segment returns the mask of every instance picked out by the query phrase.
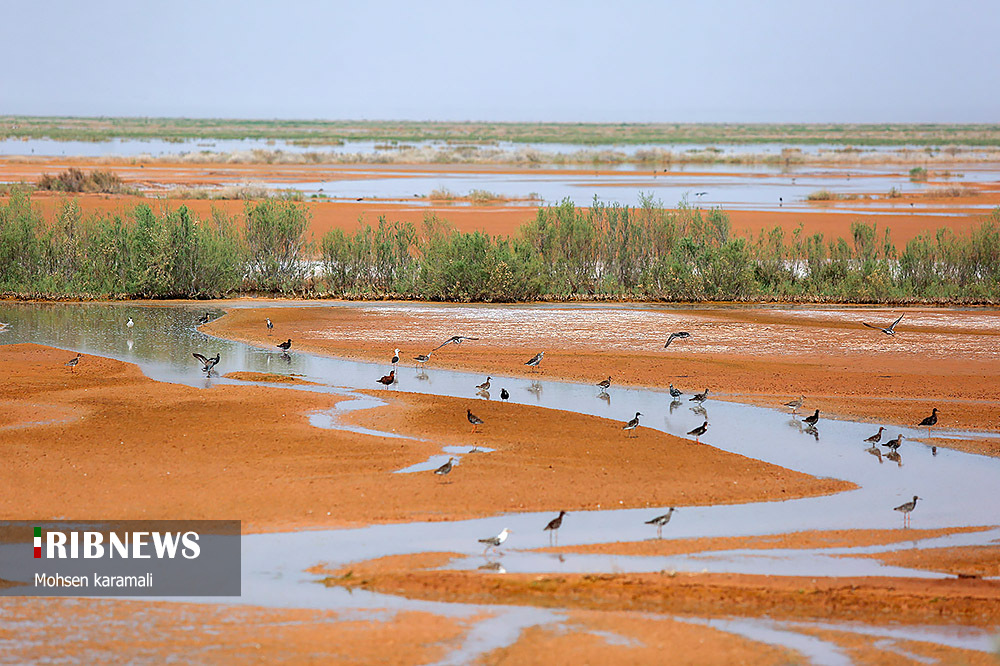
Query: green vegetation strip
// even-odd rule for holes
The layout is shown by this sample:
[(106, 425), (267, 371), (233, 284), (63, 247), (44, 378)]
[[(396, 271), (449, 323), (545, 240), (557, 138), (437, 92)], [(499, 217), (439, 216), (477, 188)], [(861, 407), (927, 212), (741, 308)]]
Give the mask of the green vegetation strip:
[(822, 234), (806, 235), (800, 228), (788, 235), (777, 226), (754, 237), (734, 237), (724, 210), (668, 209), (648, 197), (636, 208), (595, 202), (590, 208), (577, 208), (570, 202), (539, 208), (535, 218), (511, 237), (460, 231), (431, 213), (419, 225), (380, 218), (377, 225), (362, 224), (356, 231), (331, 230), (316, 245), (308, 235), (309, 207), (283, 198), (247, 201), (238, 217), (214, 210), (209, 219), (200, 219), (186, 206), (156, 210), (143, 203), (121, 212), (84, 216), (77, 202), (69, 201), (50, 219), (43, 218), (27, 192), (14, 189), (0, 208), (0, 291), (16, 297), (205, 298), (255, 292), (321, 297), (376, 298), (497, 302), (573, 299), (706, 301), (953, 302), (1000, 303), (1000, 207), (965, 236), (945, 228), (912, 240), (898, 253), (887, 229), (855, 221), (850, 238), (825, 239)]
[(797, 144), (953, 146), (1000, 146), (1000, 124), (820, 124), (548, 123), (432, 122), (398, 121), (322, 121), (161, 118), (105, 118), (0, 116), (0, 138), (47, 138), (61, 140), (106, 141), (114, 138), (179, 140), (190, 139), (279, 139), (306, 145), (336, 145), (354, 139), (389, 143), (427, 141), (480, 144), (500, 141), (581, 144), (749, 144), (764, 143)]

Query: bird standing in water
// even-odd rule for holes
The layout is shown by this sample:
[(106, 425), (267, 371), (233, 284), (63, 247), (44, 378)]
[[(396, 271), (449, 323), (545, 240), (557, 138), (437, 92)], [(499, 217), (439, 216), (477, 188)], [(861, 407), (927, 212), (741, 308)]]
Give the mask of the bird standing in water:
[(552, 540), (555, 535), (557, 540), (557, 533), (561, 526), (563, 518), (568, 513), (562, 509), (558, 516), (550, 521), (542, 531), (549, 531), (550, 541)]
[(218, 352), (214, 358), (208, 358), (199, 353), (193, 353), (192, 356), (203, 364), (203, 371), (209, 374), (211, 374), (212, 369), (218, 364), (221, 358), (221, 356)]
[(611, 385), (611, 377), (609, 376), (606, 380), (602, 380), (602, 381), (596, 384), (604, 393)]
[(813, 415), (807, 417), (803, 419), (803, 423), (805, 423), (809, 426), (815, 426), (820, 418), (820, 414), (819, 409), (816, 409)]
[(784, 403), (784, 406), (791, 408), (792, 413), (798, 412), (797, 409), (801, 408), (804, 403), (804, 396), (800, 396), (800, 398)]
[(904, 517), (904, 528), (906, 528), (909, 524), (910, 513), (914, 510), (917, 502), (920, 498), (918, 496), (914, 495), (912, 500), (894, 508), (894, 510), (902, 513)]
[(134, 326), (134, 322), (132, 317), (129, 317), (127, 323), (126, 322), (126, 327), (131, 330)]
[(508, 391), (504, 388), (502, 388), (500, 393), (500, 397), (503, 402), (507, 402), (509, 399), (510, 395)]
[(657, 525), (657, 530), (658, 538), (662, 538), (662, 529), (666, 524), (670, 522), (672, 515), (675, 511), (675, 507), (670, 507), (667, 513), (656, 517), (646, 522), (648, 524)]
[(392, 370), (389, 374), (381, 377), (377, 381), (388, 387), (394, 383), (395, 383), (395, 370)]
[(399, 361), (399, 354), (400, 350), (395, 348), (394, 353), (394, 354), (391, 361), (393, 368), (395, 368)]
[(689, 401), (693, 401), (697, 402), (702, 403), (706, 401), (709, 394), (709, 390), (707, 388), (703, 393), (699, 393), (694, 395)]
[(281, 349), (286, 352), (289, 350), (292, 345), (292, 341), (293, 340), (289, 339), (285, 342), (281, 343), (279, 343), (276, 347)]
[(877, 444), (881, 440), (882, 434), (885, 429), (884, 427), (880, 427), (877, 433), (865, 439), (864, 441), (873, 445)]
[(498, 549), (500, 545), (502, 545), (512, 531), (505, 527), (497, 536), (480, 539), (477, 541), (486, 544), (486, 551), (490, 548)]
[(673, 400), (678, 400), (684, 393), (674, 387), (672, 383), (669, 386), (669, 394)]

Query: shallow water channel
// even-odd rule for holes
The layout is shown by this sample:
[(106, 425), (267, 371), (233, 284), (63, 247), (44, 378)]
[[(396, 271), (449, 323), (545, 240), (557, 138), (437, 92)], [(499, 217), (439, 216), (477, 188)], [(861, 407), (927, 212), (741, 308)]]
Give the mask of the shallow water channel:
[[(876, 576), (945, 577), (937, 573), (892, 567), (864, 557), (842, 557), (900, 549), (989, 544), (1000, 539), (1000, 529), (904, 542), (885, 546), (812, 550), (737, 550), (657, 557), (561, 554), (529, 552), (550, 544), (542, 529), (554, 512), (505, 515), (466, 521), (377, 525), (362, 528), (248, 535), (243, 540), (243, 596), (237, 603), (262, 606), (336, 609), (380, 617), (405, 608), (466, 617), (486, 611), (489, 617), (474, 627), (463, 646), (444, 663), (460, 663), (515, 641), (523, 627), (562, 622), (562, 611), (415, 601), (366, 592), (324, 587), (306, 569), (321, 563), (334, 567), (387, 555), (437, 551), (462, 553), (449, 567), (483, 571), (483, 575), (520, 572), (545, 573), (657, 571), (666, 570), (816, 576)], [(716, 447), (809, 474), (852, 481), (859, 489), (824, 497), (733, 505), (679, 507), (663, 534), (667, 538), (765, 535), (808, 530), (900, 528), (901, 516), (891, 508), (918, 494), (923, 500), (913, 515), (914, 528), (997, 525), (995, 490), (1000, 479), (1000, 460), (941, 448), (935, 452), (917, 440), (925, 431), (891, 427), (891, 436), (906, 435), (899, 465), (867, 454), (863, 441), (878, 425), (821, 419), (817, 436), (804, 431), (799, 420), (784, 411), (710, 399), (703, 405), (711, 425), (702, 441)], [(378, 408), (380, 401), (353, 391), (373, 387), (385, 369), (379, 365), (262, 348), (205, 336), (196, 329), (202, 314), (223, 315), (217, 306), (192, 304), (0, 304), (0, 321), (11, 325), (0, 334), (0, 344), (31, 342), (137, 363), (150, 378), (203, 388), (243, 382), (204, 375), (190, 353), (222, 354), (218, 370), (295, 373), (319, 386), (275, 385), (275, 390), (324, 391), (346, 396), (335, 411), (310, 415), (313, 426), (339, 428), (339, 413), (351, 409)], [(623, 446), (643, 446), (642, 428), (652, 428), (682, 437), (705, 419), (686, 398), (701, 385), (678, 386), (688, 394), (673, 406), (665, 389), (612, 388), (605, 397), (594, 386), (555, 381), (494, 376), (492, 399), (497, 400), (501, 386), (509, 390), (512, 401), (626, 421), (638, 411), (645, 415), (637, 440), (623, 440)], [(656, 538), (656, 529), (644, 523), (662, 510), (607, 508), (569, 513), (558, 536), (560, 546)], [(723, 630), (796, 649), (817, 663), (850, 663), (837, 646), (797, 632), (796, 627), (819, 627), (814, 623), (745, 619), (679, 619), (710, 624)], [(387, 390), (482, 399), (474, 388), (484, 378), (476, 374), (400, 365), (398, 384)], [(975, 650), (993, 650), (991, 635), (977, 629), (923, 628), (913, 638)], [(488, 450), (470, 454), (469, 448), (453, 447), (423, 464), (396, 471), (424, 473), (452, 455), (460, 459), (466, 455), (490, 455)], [(494, 535), (505, 526), (515, 531), (499, 554), (484, 555), (478, 538)], [(889, 640), (904, 639), (909, 629), (886, 629), (832, 623), (825, 626), (858, 633), (875, 632)], [(937, 436), (977, 436), (943, 430)], [(130, 316), (136, 323), (131, 331), (123, 325)], [(232, 599), (188, 601), (233, 603)]]

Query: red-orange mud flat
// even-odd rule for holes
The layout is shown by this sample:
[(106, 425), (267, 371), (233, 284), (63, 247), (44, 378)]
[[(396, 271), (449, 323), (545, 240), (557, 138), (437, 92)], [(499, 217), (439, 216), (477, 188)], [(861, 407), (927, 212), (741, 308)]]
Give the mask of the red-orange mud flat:
[[(1000, 429), (1000, 311), (986, 309), (794, 307), (668, 308), (605, 305), (528, 307), (402, 304), (384, 303), (235, 309), (202, 329), (209, 333), (266, 346), (292, 337), (294, 349), (386, 363), (398, 346), (405, 366), (457, 333), (481, 339), (442, 347), (425, 366), (468, 370), (487, 375), (597, 382), (612, 376), (612, 393), (616, 384), (666, 389), (670, 383), (689, 394), (709, 389), (711, 398), (743, 401), (774, 407), (805, 395), (804, 414), (820, 408), (821, 414), (847, 416), (887, 426), (916, 424), (938, 407), (939, 427), (971, 429), (995, 433)], [(966, 439), (959, 444), (965, 450), (996, 455), (998, 438)], [(862, 326), (862, 321), (886, 325), (904, 313), (894, 337)], [(663, 348), (668, 333), (683, 330), (692, 334)], [(535, 371), (524, 362), (542, 350), (546, 356)], [(276, 327), (270, 336), (262, 322), (269, 316)], [(930, 435), (935, 445), (951, 445), (953, 440), (934, 439), (933, 428)]]
[[(134, 365), (85, 355), (74, 371), (64, 365), (73, 356), (64, 351), (33, 345), (0, 346), (0, 400), (6, 416), (0, 426), (0, 483), (17, 491), (0, 495), (0, 518), (129, 519), (240, 519), (246, 532), (423, 520), (450, 520), (553, 508), (640, 507), (672, 503), (703, 504), (751, 502), (828, 494), (852, 488), (853, 484), (810, 476), (652, 431), (643, 433), (641, 448), (622, 434), (620, 422), (521, 405), (475, 404), (476, 410), (489, 423), (473, 436), (466, 418), (467, 400), (380, 391), (390, 406), (350, 414), (350, 421), (406, 437), (377, 436), (313, 427), (307, 419), (309, 412), (332, 409), (344, 397), (267, 387), (224, 386), (202, 389), (150, 380)], [(495, 453), (464, 456), (459, 473), (444, 481), (433, 473), (392, 474), (396, 470), (425, 461), (447, 444), (489, 446)], [(635, 471), (627, 475), (616, 472), (629, 462)], [(537, 429), (539, 420), (553, 424), (548, 432)]]

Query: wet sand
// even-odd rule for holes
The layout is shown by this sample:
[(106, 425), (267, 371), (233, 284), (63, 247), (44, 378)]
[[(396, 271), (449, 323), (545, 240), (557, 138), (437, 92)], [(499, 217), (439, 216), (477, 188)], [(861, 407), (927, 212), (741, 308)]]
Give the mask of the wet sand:
[[(472, 401), (383, 392), (391, 406), (349, 415), (351, 420), (380, 430), (434, 440), (385, 437), (316, 428), (308, 423), (307, 412), (332, 409), (343, 397), (266, 387), (217, 386), (207, 390), (149, 380), (134, 365), (86, 355), (74, 372), (63, 365), (72, 357), (67, 352), (34, 345), (0, 346), (0, 398), (14, 415), (0, 430), (0, 446), (6, 462), (0, 469), (0, 483), (19, 491), (0, 496), (0, 518), (129, 519), (240, 519), (246, 532), (423, 520), (453, 520), (527, 510), (640, 507), (664, 503), (707, 504), (757, 501), (833, 493), (853, 486), (843, 482), (809, 476), (648, 430), (634, 440), (624, 438), (619, 422), (526, 406), (472, 403), (487, 424), (473, 437), (464, 412)], [(446, 482), (431, 473), (391, 474), (395, 470), (422, 462), (446, 444), (477, 444), (497, 449), (495, 453), (466, 456)], [(661, 461), (665, 450), (687, 466), (684, 472)], [(551, 432), (539, 432), (539, 419), (553, 423)], [(635, 468), (634, 475), (616, 473), (624, 464)], [(590, 487), (584, 496), (575, 491), (582, 482)], [(661, 479), (674, 479), (668, 488)]]
[[(1000, 311), (984, 309), (882, 308), (819, 307), (767, 308), (660, 308), (639, 306), (525, 307), (399, 304), (389, 303), (343, 307), (308, 306), (263, 309), (237, 308), (202, 329), (209, 333), (269, 347), (278, 339), (293, 338), (296, 349), (356, 359), (387, 361), (396, 346), (405, 362), (458, 333), (482, 339), (436, 350), (425, 367), (469, 370), (492, 375), (597, 382), (611, 375), (614, 384), (665, 389), (671, 383), (688, 394), (710, 388), (712, 399), (726, 399), (777, 407), (804, 394), (803, 414), (819, 408), (821, 413), (871, 421), (875, 432), (878, 425), (902, 425), (914, 426), (936, 407), (940, 410), (938, 427), (1000, 432)], [(893, 338), (862, 326), (861, 320), (888, 323), (900, 313), (906, 313)], [(963, 449), (995, 455), (995, 440), (965, 440)], [(688, 330), (692, 337), (662, 348), (669, 331)], [(546, 354), (536, 373), (524, 366), (525, 361), (543, 349)], [(276, 328), (270, 337), (262, 324), (270, 316)], [(947, 445), (952, 441), (935, 440), (934, 444)]]

